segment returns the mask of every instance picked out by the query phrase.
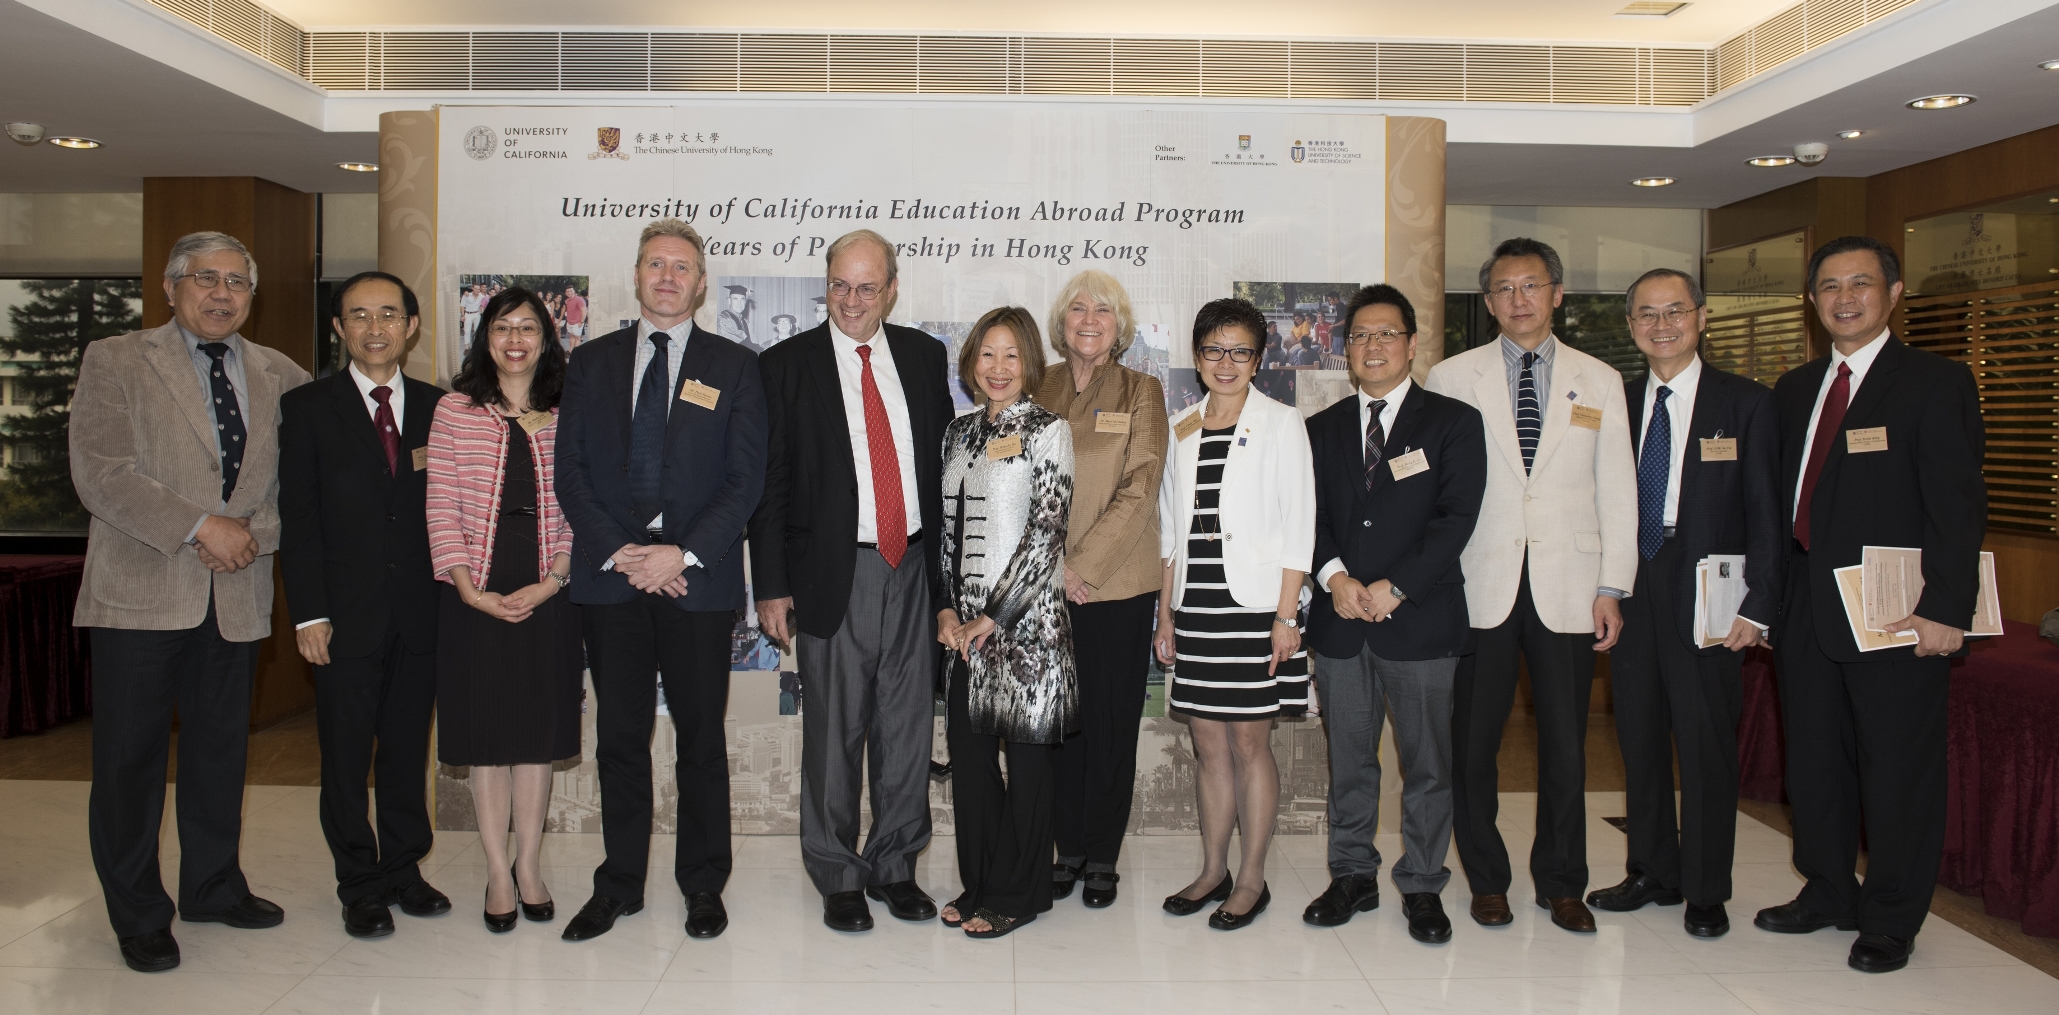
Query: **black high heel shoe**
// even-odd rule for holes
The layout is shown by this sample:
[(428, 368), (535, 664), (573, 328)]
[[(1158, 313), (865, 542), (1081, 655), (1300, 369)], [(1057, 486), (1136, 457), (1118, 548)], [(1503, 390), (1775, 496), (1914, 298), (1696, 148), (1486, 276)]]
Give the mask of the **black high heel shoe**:
[(1162, 907), (1167, 913), (1177, 916), (1187, 916), (1199, 912), (1210, 902), (1220, 902), (1226, 900), (1234, 889), (1233, 877), (1227, 871), (1222, 880), (1215, 888), (1199, 899), (1188, 899), (1177, 893), (1165, 898)]
[[(487, 911), (483, 911), (483, 919), (488, 929), (492, 932), (497, 934), (510, 932), (517, 923), (518, 913), (512, 910), (505, 913), (498, 914)], [(490, 897), (490, 880), (486, 890), (486, 895)], [(517, 882), (516, 893), (519, 901), (520, 890)]]
[(1261, 895), (1248, 911), (1240, 915), (1233, 915), (1219, 907), (1209, 918), (1209, 927), (1220, 930), (1236, 930), (1249, 925), (1268, 907), (1270, 900), (1269, 883), (1262, 886)]
[(516, 880), (517, 897), (523, 917), (533, 922), (551, 922), (555, 916), (554, 900), (548, 900), (542, 904), (532, 905), (521, 899), (521, 890), (514, 866), (511, 865), (511, 877)]

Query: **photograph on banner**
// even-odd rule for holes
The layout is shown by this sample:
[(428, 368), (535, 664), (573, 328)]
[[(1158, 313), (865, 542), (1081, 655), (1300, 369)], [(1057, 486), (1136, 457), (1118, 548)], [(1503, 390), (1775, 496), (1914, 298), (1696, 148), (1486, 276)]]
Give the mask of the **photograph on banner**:
[(1344, 369), (1344, 303), (1361, 285), (1357, 283), (1238, 282), (1233, 285), (1233, 295), (1256, 305), (1267, 321), (1266, 349), (1262, 363), (1268, 368), (1322, 369)]
[(1164, 389), (1171, 374), (1170, 355), (1175, 343), (1175, 329), (1156, 323), (1139, 323), (1133, 342), (1122, 358), (1121, 365), (1158, 379)]
[(536, 294), (543, 303), (568, 354), (590, 335), (589, 323), (588, 276), (491, 273), (487, 274), (463, 274), (458, 277), (458, 298), (451, 304), (457, 308), (460, 347), (458, 353), (459, 363), (478, 330), (484, 309), (494, 296), (509, 288), (520, 287)]
[[(1296, 369), (1268, 368), (1258, 370), (1252, 379), (1252, 386), (1270, 398), (1290, 406), (1299, 406), (1297, 389), (1305, 373)], [(1200, 401), (1206, 395), (1207, 390), (1198, 370), (1190, 368), (1174, 368), (1165, 385), (1168, 413), (1174, 414)]]
[(915, 321), (905, 325), (929, 334), (945, 344), (947, 348), (946, 370), (947, 386), (951, 393), (957, 414), (962, 415), (977, 408), (979, 404), (972, 391), (966, 388), (958, 374), (957, 367), (964, 340), (975, 322)]
[(792, 336), (811, 329), (827, 321), (826, 280), (822, 274), (803, 276), (748, 276), (715, 278), (709, 287), (708, 304), (716, 308), (714, 332), (759, 353)]

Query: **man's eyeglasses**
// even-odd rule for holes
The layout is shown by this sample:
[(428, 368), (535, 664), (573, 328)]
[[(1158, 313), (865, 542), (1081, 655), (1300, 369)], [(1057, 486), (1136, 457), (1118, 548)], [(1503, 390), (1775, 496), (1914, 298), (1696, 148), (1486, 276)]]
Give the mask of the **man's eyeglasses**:
[(1391, 347), (1401, 344), (1411, 337), (1410, 333), (1391, 330), (1376, 331), (1357, 331), (1349, 333), (1347, 337), (1347, 345), (1355, 347), (1362, 346), (1369, 342), (1376, 342), (1383, 347)]
[(1527, 299), (1546, 294), (1555, 286), (1550, 283), (1531, 283), (1519, 285), (1505, 285), (1488, 291), (1489, 299), (1506, 302), (1519, 292)]
[(1258, 351), (1247, 347), (1226, 348), (1211, 345), (1202, 347), (1198, 351), (1202, 359), (1209, 362), (1220, 362), (1226, 355), (1235, 364), (1249, 364), (1258, 357)]
[(382, 329), (401, 326), (407, 321), (407, 315), (389, 310), (375, 314), (364, 311), (355, 311), (344, 315), (343, 320), (347, 328), (354, 330), (365, 330), (375, 327)]
[(202, 289), (211, 290), (225, 282), (231, 292), (246, 293), (254, 290), (254, 284), (249, 278), (235, 274), (225, 276), (212, 270), (176, 276), (175, 280), (180, 279), (191, 279), (195, 285)]
[(842, 281), (836, 281), (829, 284), (828, 289), (830, 295), (839, 299), (855, 293), (861, 301), (870, 302), (876, 300), (885, 291), (885, 287), (870, 283), (854, 286)]
[(1647, 310), (1632, 316), (1631, 321), (1640, 327), (1648, 329), (1657, 327), (1662, 323), (1669, 327), (1676, 327), (1693, 315), (1694, 310), (1674, 308), (1661, 312)]

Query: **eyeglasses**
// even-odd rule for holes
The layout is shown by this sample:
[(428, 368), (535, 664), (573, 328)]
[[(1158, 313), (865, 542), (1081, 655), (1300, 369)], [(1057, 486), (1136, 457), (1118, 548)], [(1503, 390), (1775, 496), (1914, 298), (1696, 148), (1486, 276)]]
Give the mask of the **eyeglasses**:
[(1632, 316), (1631, 320), (1639, 327), (1648, 329), (1656, 327), (1662, 322), (1669, 327), (1677, 326), (1694, 314), (1694, 310), (1674, 308), (1663, 312), (1645, 311)]
[(251, 292), (254, 288), (254, 284), (249, 278), (233, 274), (225, 276), (213, 270), (176, 276), (174, 280), (181, 279), (191, 279), (198, 288), (211, 290), (226, 282), (230, 291), (240, 293)]
[(1258, 357), (1258, 351), (1247, 347), (1225, 348), (1211, 345), (1202, 347), (1197, 351), (1203, 359), (1209, 362), (1220, 362), (1226, 355), (1235, 364), (1249, 364)]
[(407, 319), (407, 315), (388, 310), (373, 314), (362, 311), (355, 311), (344, 316), (343, 320), (347, 328), (354, 330), (367, 330), (375, 326), (382, 329), (401, 326)]
[(1404, 343), (1412, 334), (1390, 330), (1372, 332), (1350, 332), (1347, 337), (1347, 346), (1361, 346), (1369, 342), (1376, 342), (1383, 347), (1390, 347)]
[(1533, 283), (1519, 285), (1507, 285), (1487, 291), (1490, 299), (1506, 302), (1519, 292), (1526, 298), (1533, 298), (1548, 292), (1556, 286), (1550, 283)]
[(496, 322), (490, 326), (489, 332), (495, 338), (504, 339), (514, 335), (529, 339), (534, 339), (540, 337), (542, 330), (539, 324), (532, 322), (523, 324), (519, 326), (513, 326), (505, 322)]
[(829, 284), (828, 289), (830, 295), (839, 299), (855, 293), (862, 301), (869, 302), (876, 300), (885, 291), (885, 287), (870, 283), (854, 286), (842, 281), (836, 281)]

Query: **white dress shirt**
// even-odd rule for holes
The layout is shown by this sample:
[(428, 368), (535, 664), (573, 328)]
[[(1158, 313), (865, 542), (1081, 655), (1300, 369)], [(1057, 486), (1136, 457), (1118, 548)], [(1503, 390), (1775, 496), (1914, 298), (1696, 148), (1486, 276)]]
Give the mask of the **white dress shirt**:
[(1638, 460), (1642, 461), (1642, 442), (1648, 431), (1659, 388), (1666, 387), (1671, 392), (1666, 401), (1671, 441), (1668, 479), (1663, 512), (1663, 525), (1670, 528), (1676, 525), (1683, 470), (1702, 362), (1698, 356), (1671, 381), (1660, 381), (1655, 372), (1649, 372), (1644, 404), (1638, 426)]
[[(1391, 439), (1398, 411), (1413, 386), (1411, 378), (1404, 377), (1400, 383), (1380, 399), (1386, 403), (1381, 410), (1380, 423), (1382, 434)], [(1376, 399), (1359, 389), (1354, 392), (1358, 400), (1360, 444), (1363, 448), (1364, 436), (1370, 424), (1371, 403)], [(1328, 582), (1337, 574), (1347, 570), (1340, 558), (1333, 558), (1318, 571), (1317, 586), (1327, 591)]]
[[(662, 331), (670, 337), (667, 343), (666, 390), (672, 392), (678, 389), (680, 367), (693, 326), (690, 318), (669, 328), (659, 328), (647, 319), (639, 317), (630, 392), (632, 417), (640, 393), (644, 375), (655, 355), (656, 349), (649, 337)], [(701, 562), (691, 551), (681, 548), (687, 567), (701, 566)], [(647, 528), (660, 529), (663, 525), (663, 515), (661, 511), (647, 523)], [(614, 563), (611, 557), (600, 566), (602, 571), (613, 571)], [(666, 403), (668, 420), (673, 398), (668, 394)]]
[(831, 322), (832, 340), (857, 478), (858, 510), (856, 542), (877, 543), (877, 514), (862, 385), (864, 363), (857, 351), (861, 344), (872, 346), (871, 364), (879, 396), (887, 413), (899, 466), (907, 531), (911, 535), (920, 530), (921, 520), (914, 467), (912, 427), (905, 395), (882, 324), (868, 343), (856, 342)]
[[(349, 375), (360, 391), (369, 417), (376, 421), (378, 402), (372, 396), (372, 390), (380, 385), (364, 374), (353, 361), (347, 368)], [(400, 371), (396, 370), (394, 377), (386, 385), (392, 392), (388, 402), (397, 428), (404, 425), (404, 383)], [(331, 618), (321, 617), (297, 624), (296, 631), (321, 623), (329, 623)]]
[(1794, 499), (1790, 506), (1790, 523), (1798, 513), (1802, 482), (1806, 475), (1806, 465), (1812, 452), (1814, 438), (1821, 413), (1831, 387), (1835, 382), (1840, 364), (1848, 364), (1851, 372), (1848, 384), (1847, 408), (1855, 401), (1863, 381), (1891, 332), (1885, 329), (1880, 335), (1848, 356), (1832, 348), (1830, 364), (1819, 387), (1805, 432), (1805, 441), (1802, 453), (1803, 471), (1798, 478)]

